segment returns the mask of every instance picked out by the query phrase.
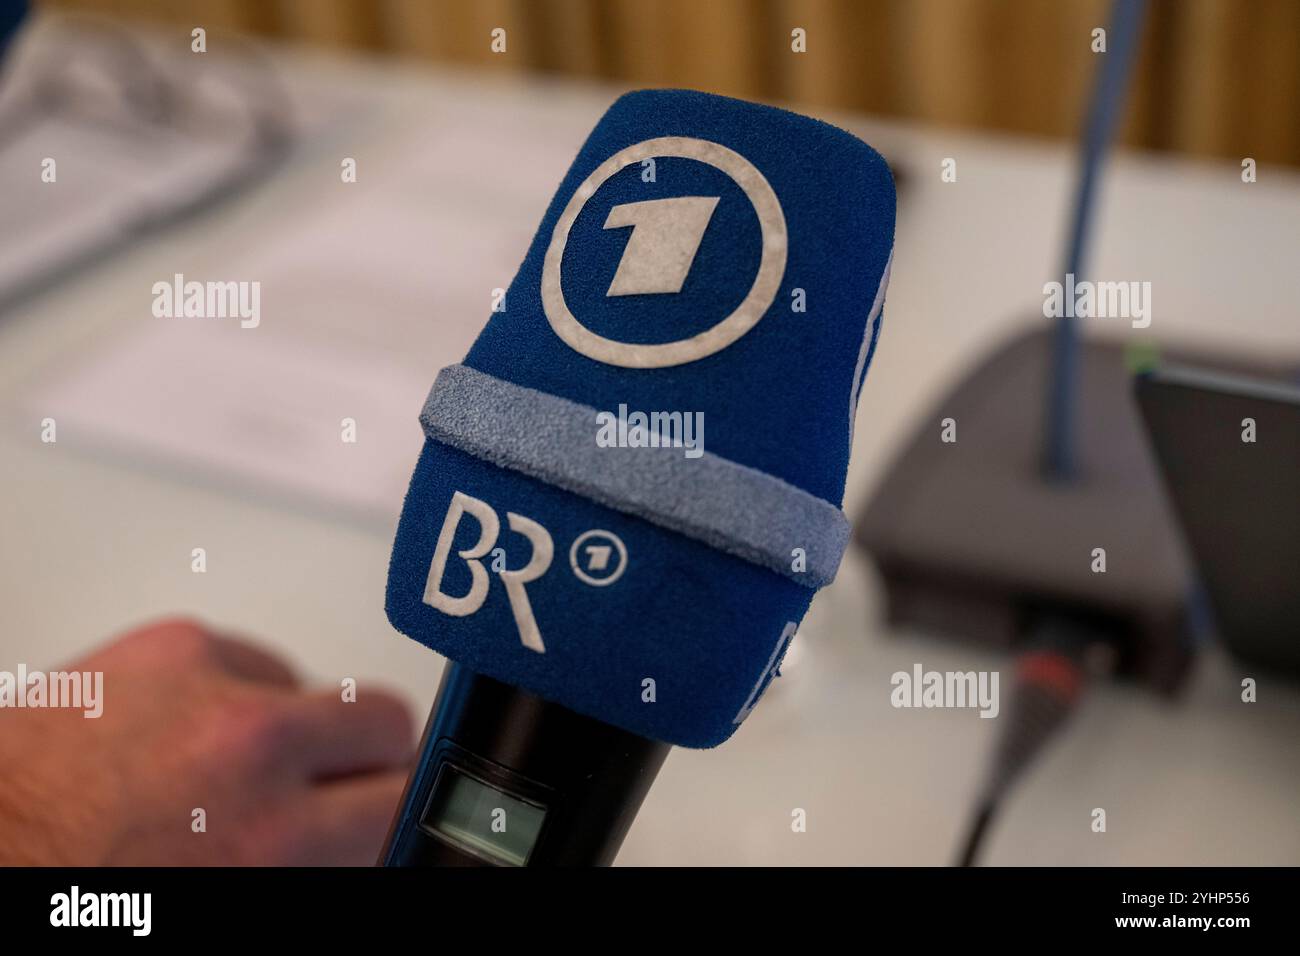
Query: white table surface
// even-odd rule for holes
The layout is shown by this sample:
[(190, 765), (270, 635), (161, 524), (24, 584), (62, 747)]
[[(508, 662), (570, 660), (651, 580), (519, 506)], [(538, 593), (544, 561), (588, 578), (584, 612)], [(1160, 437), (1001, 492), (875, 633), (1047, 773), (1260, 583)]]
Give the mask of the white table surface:
[[(113, 335), (121, 313), (110, 306), (171, 272), (178, 256), (196, 264), (226, 261), (253, 235), (281, 227), (337, 186), (340, 156), (358, 156), (362, 171), (426, 175), (406, 158), (411, 137), (464, 109), (500, 116), (502, 135), (524, 160), (539, 129), (579, 141), (619, 90), (591, 85), (485, 80), (461, 74), (286, 52), (276, 60), (295, 91), (318, 100), (340, 92), (365, 105), (364, 118), (299, 152), (281, 177), (210, 216), (139, 244), (0, 317), (0, 668), (54, 667), (142, 619), (182, 611), (260, 638), (323, 683), (350, 676), (400, 688), (423, 719), (443, 661), (389, 627), (381, 604), (397, 507), (387, 522), (357, 523), (154, 468), (147, 463), (39, 441), (40, 426), (24, 400), (52, 369), (86, 357)], [(888, 676), (898, 669), (1002, 669), (1006, 658), (882, 626), (880, 586), (860, 555), (850, 552), (835, 583), (818, 596), (775, 686), (735, 738), (713, 752), (673, 751), (623, 848), (622, 864), (943, 864), (949, 862), (998, 723), (965, 711), (893, 710)], [(1255, 706), (1238, 701), (1240, 669), (1216, 649), (1203, 653), (1185, 696), (1172, 703), (1125, 685), (1095, 687), (1074, 725), (1019, 789), (990, 837), (986, 860), (996, 864), (1300, 864), (1300, 691), (1264, 678)], [(828, 116), (859, 133), (906, 172), (884, 332), (864, 393), (846, 502), (850, 518), (925, 408), (962, 370), (1041, 308), (1043, 281), (1057, 265), (1074, 154), (1058, 144)], [(1093, 275), (1153, 282), (1154, 333), (1160, 340), (1254, 354), (1300, 353), (1300, 176), (1264, 166), (1256, 184), (1242, 184), (1238, 165), (1125, 153), (1108, 170), (1099, 211)], [(188, 555), (198, 541), (208, 550), (209, 571), (193, 575)], [(549, 186), (518, 216), (531, 228), (551, 194)], [(1090, 809), (1107, 808), (1108, 833), (1090, 833)], [(940, 182), (942, 158), (958, 159), (958, 182)], [(807, 833), (791, 832), (792, 809), (807, 811)]]

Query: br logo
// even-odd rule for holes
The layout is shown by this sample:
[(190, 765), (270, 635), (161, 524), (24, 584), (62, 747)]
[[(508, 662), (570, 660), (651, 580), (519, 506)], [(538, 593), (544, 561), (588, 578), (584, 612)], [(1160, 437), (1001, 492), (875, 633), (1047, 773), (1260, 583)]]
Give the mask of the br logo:
[[(485, 501), (456, 490), (453, 495), (438, 538), (426, 580), (422, 602), (452, 617), (469, 617), (481, 608), (488, 595), (491, 579), (483, 561), (493, 552), (500, 535), (501, 521), (495, 509)], [(544, 654), (546, 650), (525, 587), (548, 572), (554, 555), (554, 544), (550, 532), (538, 522), (513, 512), (507, 512), (506, 518), (509, 529), (523, 536), (531, 548), (528, 560), (521, 568), (498, 570), (522, 644), (533, 651)], [(570, 550), (571, 569), (579, 579), (592, 586), (607, 586), (620, 579), (627, 564), (627, 550), (620, 538), (612, 532), (594, 529), (577, 536)], [(442, 586), (457, 531), (462, 519), (468, 515), (479, 525), (478, 539), (472, 547), (455, 552), (468, 568), (471, 583), (468, 592), (460, 596), (448, 594)]]
[[(542, 266), (541, 295), (544, 311), (553, 330), (571, 349), (605, 364), (631, 368), (661, 368), (699, 360), (731, 345), (757, 324), (775, 298), (786, 268), (787, 234), (784, 215), (773, 189), (759, 170), (738, 153), (715, 142), (690, 137), (661, 137), (640, 142), (617, 152), (598, 167), (575, 191), (557, 222)], [(570, 308), (561, 285), (561, 267), (570, 232), (580, 213), (604, 183), (628, 166), (661, 157), (677, 157), (706, 163), (731, 178), (751, 205), (759, 223), (761, 250), (758, 266), (747, 294), (737, 307), (703, 332), (673, 341), (649, 344), (620, 341), (592, 332)], [(606, 296), (669, 295), (681, 292), (720, 197), (713, 194), (654, 199), (617, 205), (609, 209), (604, 229), (633, 227)]]

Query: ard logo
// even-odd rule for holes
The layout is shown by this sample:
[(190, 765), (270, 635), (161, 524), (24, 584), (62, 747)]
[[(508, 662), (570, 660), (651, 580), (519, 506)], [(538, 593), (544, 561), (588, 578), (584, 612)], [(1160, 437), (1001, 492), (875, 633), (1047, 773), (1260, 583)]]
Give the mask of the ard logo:
[[(740, 154), (718, 143), (689, 137), (662, 137), (631, 145), (608, 158), (575, 191), (556, 224), (544, 261), (541, 285), (542, 306), (553, 330), (571, 349), (605, 364), (630, 368), (658, 368), (686, 364), (717, 352), (737, 341), (758, 323), (776, 296), (785, 271), (787, 255), (787, 229), (782, 209), (772, 188), (762, 173)], [(585, 207), (611, 178), (634, 163), (667, 157), (695, 160), (723, 173), (741, 191), (758, 220), (761, 249), (757, 268), (744, 299), (730, 312), (699, 333), (669, 342), (645, 343), (622, 341), (593, 332), (571, 309), (561, 282), (561, 271), (571, 230)], [(682, 291), (721, 196), (704, 194), (650, 199), (611, 206), (603, 223), (604, 230), (632, 228), (605, 297), (647, 295), (671, 296)]]

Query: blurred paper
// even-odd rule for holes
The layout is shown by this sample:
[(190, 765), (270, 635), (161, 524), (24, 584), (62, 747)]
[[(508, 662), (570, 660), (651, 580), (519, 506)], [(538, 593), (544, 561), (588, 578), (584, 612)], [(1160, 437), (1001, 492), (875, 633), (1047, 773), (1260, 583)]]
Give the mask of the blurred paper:
[[(120, 320), (124, 339), (96, 351), (29, 399), (31, 408), (58, 419), (60, 434), (135, 459), (170, 462), (190, 474), (260, 486), (290, 500), (385, 520), (396, 515), (423, 439), (417, 416), (438, 369), (461, 360), (490, 313), (493, 289), (508, 287), (552, 191), (572, 155), (571, 137), (528, 167), (525, 202), (516, 179), (524, 163), (491, 136), (475, 148), (477, 177), (445, 142), (477, 141), (473, 129), (443, 127), (416, 137), (395, 167), (367, 171), (377, 184), (334, 185), (320, 193), (329, 198), (222, 264), (220, 275), (185, 274), (185, 280), (260, 282), (260, 322), (256, 328), (241, 328), (239, 318), (157, 318), (147, 287)], [(355, 421), (355, 442), (344, 441), (345, 419)], [(172, 274), (155, 278), (171, 285)]]

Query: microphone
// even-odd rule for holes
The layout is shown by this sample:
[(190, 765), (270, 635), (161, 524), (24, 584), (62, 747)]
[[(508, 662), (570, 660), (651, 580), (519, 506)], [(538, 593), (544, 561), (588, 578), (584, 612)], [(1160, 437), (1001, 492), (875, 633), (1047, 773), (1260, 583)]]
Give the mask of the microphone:
[(560, 186), (517, 274), (462, 364), (440, 370), (420, 415), (426, 438), (399, 520), (389, 571), (385, 610), (394, 628), (450, 659), (381, 862), (390, 865), (445, 863), (517, 865), (610, 864), (671, 745), (710, 749), (733, 735), (773, 679), (815, 591), (833, 580), (850, 533), (841, 505), (858, 396), (879, 335), (893, 244), (896, 191), (884, 159), (859, 139), (831, 125), (776, 108), (691, 91), (655, 90), (624, 94), (600, 119)]

